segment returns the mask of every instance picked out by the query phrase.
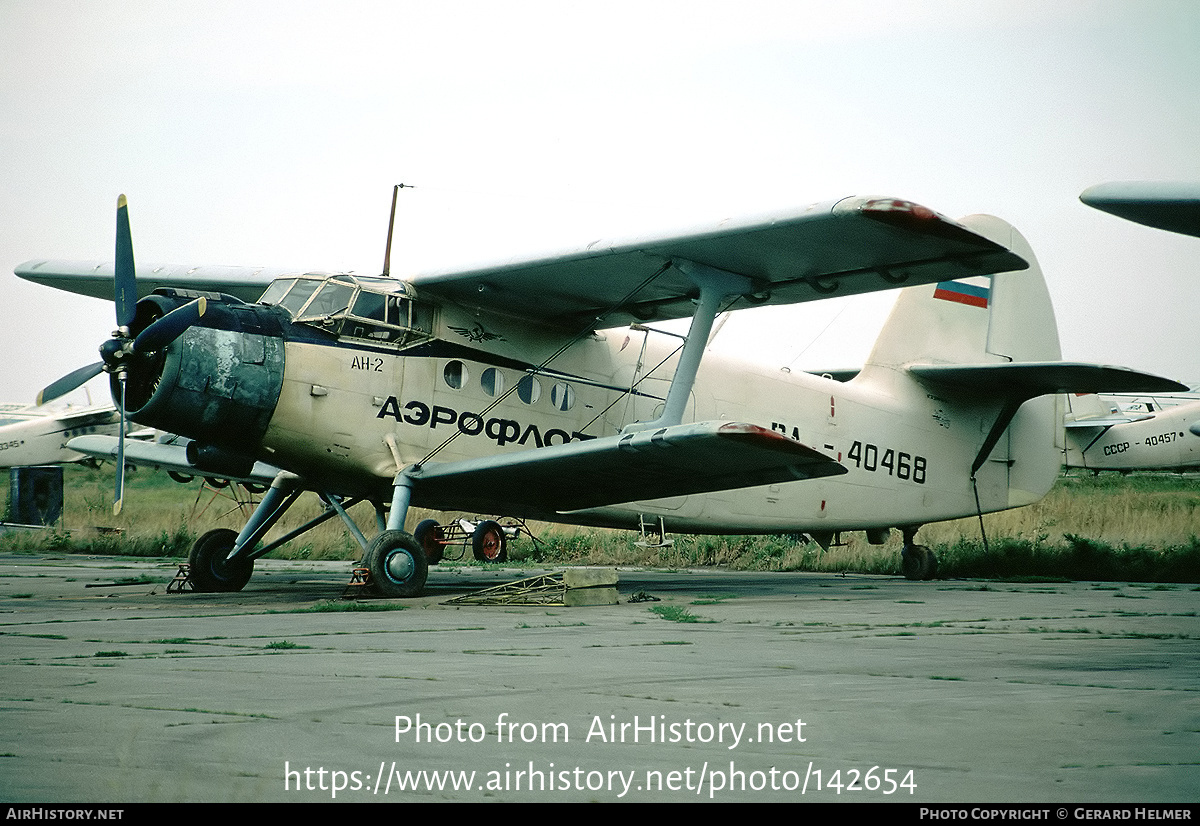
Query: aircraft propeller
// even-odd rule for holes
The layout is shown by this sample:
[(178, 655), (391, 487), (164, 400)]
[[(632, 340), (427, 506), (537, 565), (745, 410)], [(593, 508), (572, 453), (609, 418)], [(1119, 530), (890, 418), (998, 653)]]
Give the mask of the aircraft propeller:
[(117, 327), (112, 336), (100, 346), (101, 361), (78, 369), (51, 383), (40, 392), (37, 399), (39, 405), (60, 397), (82, 385), (102, 372), (108, 372), (116, 378), (119, 388), (117, 403), (121, 419), (118, 441), (116, 491), (114, 501), (114, 516), (120, 513), (123, 494), (124, 470), (124, 442), (126, 427), (126, 383), (130, 369), (169, 345), (204, 315), (206, 308), (206, 298), (200, 297), (157, 318), (135, 334), (132, 329), (137, 318), (137, 292), (136, 275), (126, 197), (122, 195), (118, 198), (114, 277), (114, 293)]

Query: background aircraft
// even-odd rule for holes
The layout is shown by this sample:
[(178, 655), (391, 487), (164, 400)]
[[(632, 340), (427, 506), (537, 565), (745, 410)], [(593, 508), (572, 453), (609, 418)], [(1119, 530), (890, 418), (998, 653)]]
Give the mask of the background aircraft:
[(90, 434), (116, 436), (121, 428), (120, 414), (111, 404), (82, 407), (71, 406), (59, 409), (28, 405), (0, 404), (0, 467), (16, 467), (46, 465), (81, 461), (90, 457), (85, 454), (67, 447), (67, 443), (74, 438)]
[[(268, 287), (256, 305), (210, 289), (204, 268), (154, 268), (155, 281), (172, 284), (139, 301), (126, 203), (119, 199), (114, 284), (118, 332), (101, 346), (102, 362), (77, 370), (45, 389), (51, 398), (106, 370), (119, 406), (136, 421), (193, 438), (196, 454), (215, 464), (259, 458), (282, 469), (242, 533), (217, 529), (199, 538), (191, 554), (192, 580), (198, 590), (239, 590), (251, 575), (260, 539), (305, 488), (317, 490), (334, 512), (363, 499), (375, 505), (382, 531), (364, 547), (375, 585), (390, 597), (418, 594), (428, 573), (425, 551), (404, 528), (410, 504), (628, 529), (653, 520), (678, 533), (809, 533), (826, 541), (839, 531), (864, 530), (879, 543), (893, 527), (904, 533), (903, 568), (910, 578), (932, 578), (937, 559), (914, 539), (920, 524), (1027, 505), (1046, 494), (1060, 470), (1055, 441), (1063, 418), (1053, 394), (1075, 391), (1177, 392), (1183, 385), (1123, 368), (1062, 362), (1052, 308), (1031, 248), (1010, 224), (986, 215), (953, 221), (913, 202), (887, 198), (849, 198), (671, 237), (592, 245), (575, 253), (417, 277), (410, 282), (352, 275), (271, 277), (259, 270), (217, 272), (220, 283), (246, 290)], [(903, 287), (864, 370), (848, 383), (704, 355), (714, 318), (722, 311)], [(22, 278), (63, 287), (95, 278), (95, 263), (31, 261), (16, 268)], [(691, 316), (684, 344), (646, 328), (643, 322)]]
[[(1165, 470), (1180, 471), (1200, 468), (1200, 401), (1193, 396), (1168, 396), (1147, 398), (1082, 396), (1069, 399), (1071, 407), (1066, 419), (1066, 444), (1063, 463), (1068, 467), (1094, 470)], [(1090, 187), (1080, 195), (1081, 201), (1090, 206), (1137, 223), (1182, 234), (1200, 237), (1200, 184), (1145, 182), (1113, 182)]]
[[(1065, 421), (1064, 466), (1075, 469), (1128, 471), (1137, 470), (1182, 471), (1200, 469), (1200, 400), (1148, 410), (1122, 409), (1108, 397), (1085, 395), (1069, 397), (1069, 408)], [(1142, 401), (1135, 405), (1153, 408), (1155, 403)]]

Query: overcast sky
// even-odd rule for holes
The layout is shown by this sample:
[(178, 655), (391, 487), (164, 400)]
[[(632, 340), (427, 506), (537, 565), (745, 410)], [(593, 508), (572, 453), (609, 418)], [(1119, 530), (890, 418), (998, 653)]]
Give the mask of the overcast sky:
[[(637, 236), (853, 195), (911, 198), (951, 217), (986, 211), (1010, 220), (1031, 241), (1048, 279), (1067, 359), (1126, 365), (1200, 385), (1200, 294), (1192, 285), (1200, 263), (1200, 240), (1131, 224), (1081, 205), (1077, 195), (1092, 184), (1115, 180), (1200, 181), (1200, 4), (1192, 0), (900, 2), (502, 2), (116, 2), (0, 0), (0, 297), (0, 401), (24, 401), (61, 374), (97, 359), (96, 347), (113, 329), (113, 305), (21, 282), (12, 267), (33, 257), (112, 259), (116, 196), (128, 194), (137, 259), (146, 262), (272, 265), (376, 274), (381, 267), (392, 184), (416, 185), (402, 192), (392, 270), (397, 275), (583, 245), (597, 238)], [(716, 344), (797, 368), (856, 366), (864, 358), (894, 293), (753, 312), (730, 320)]]

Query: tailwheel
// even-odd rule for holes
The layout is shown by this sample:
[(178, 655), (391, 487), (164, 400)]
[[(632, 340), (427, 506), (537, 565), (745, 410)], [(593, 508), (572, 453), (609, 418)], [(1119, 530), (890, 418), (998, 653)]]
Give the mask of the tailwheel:
[(496, 521), (486, 520), (477, 525), (471, 537), (473, 553), (476, 560), (494, 563), (502, 563), (507, 561), (507, 537), (502, 528)]
[(203, 534), (195, 543), (189, 555), (189, 577), (195, 592), (233, 592), (242, 590), (253, 573), (253, 560), (240, 560), (229, 562), (226, 558), (235, 545), (238, 533), (229, 529), (216, 529)]
[(388, 530), (379, 534), (371, 541), (366, 554), (366, 564), (371, 573), (372, 582), (382, 596), (392, 598), (414, 597), (420, 594), (427, 580), (428, 566), (425, 554), (421, 546), (413, 536), (402, 531)]
[(420, 522), (416, 527), (413, 533), (415, 539), (425, 553), (426, 559), (429, 564), (437, 564), (444, 556), (444, 544), (445, 532), (436, 519), (427, 519)]
[(912, 580), (931, 580), (936, 577), (938, 566), (937, 558), (934, 552), (926, 546), (906, 544), (902, 551), (901, 561), (903, 573), (906, 578)]

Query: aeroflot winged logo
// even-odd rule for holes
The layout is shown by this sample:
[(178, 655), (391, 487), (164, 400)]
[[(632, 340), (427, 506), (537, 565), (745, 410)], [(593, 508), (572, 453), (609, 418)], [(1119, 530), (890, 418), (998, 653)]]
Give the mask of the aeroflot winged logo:
[(983, 278), (974, 283), (966, 281), (951, 281), (938, 283), (934, 293), (935, 298), (985, 309), (989, 307), (990, 293), (990, 278)]

